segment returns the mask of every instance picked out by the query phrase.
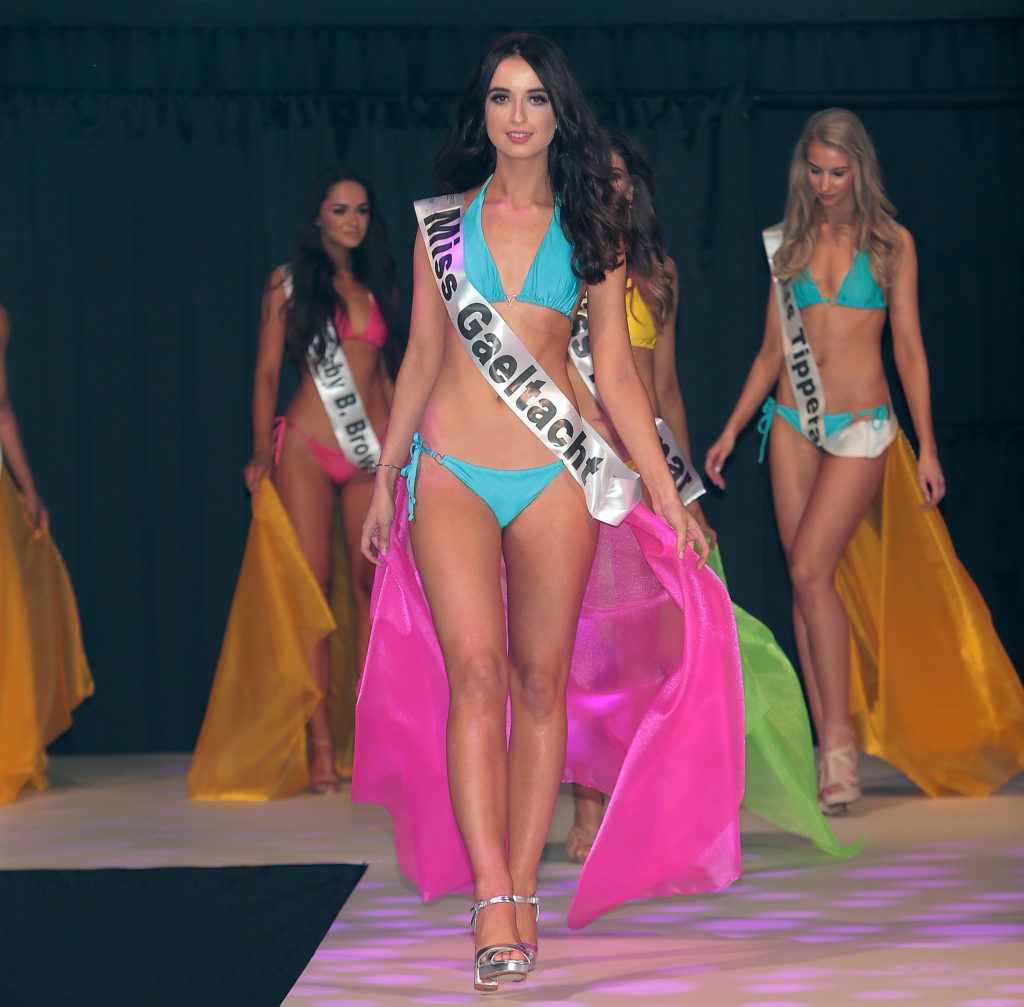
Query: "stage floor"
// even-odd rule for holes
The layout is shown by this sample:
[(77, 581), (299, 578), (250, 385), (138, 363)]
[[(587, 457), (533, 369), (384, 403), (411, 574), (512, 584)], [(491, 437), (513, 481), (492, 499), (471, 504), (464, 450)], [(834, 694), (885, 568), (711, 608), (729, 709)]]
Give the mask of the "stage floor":
[[(559, 842), (572, 815), (568, 794), (561, 797), (541, 876), (543, 910), (540, 966), (527, 982), (488, 999), (540, 1005), (791, 1007), (871, 1003), (963, 1007), (1024, 1007), (1024, 776), (993, 798), (929, 800), (884, 764), (865, 760), (866, 797), (835, 829), (843, 841), (865, 838), (864, 851), (851, 861), (836, 861), (750, 816), (744, 816), (745, 876), (729, 890), (715, 895), (633, 903), (608, 914), (581, 932), (569, 932), (563, 921), (579, 868), (566, 860)], [(52, 788), (0, 808), (0, 868), (213, 865), (318, 862), (368, 862), (370, 868), (286, 1001), (286, 1007), (371, 1007), (481, 1003), (471, 984), (471, 946), (466, 927), (467, 896), (449, 896), (424, 906), (396, 869), (388, 816), (378, 808), (352, 805), (345, 793), (335, 798), (306, 795), (267, 804), (198, 803), (185, 800), (186, 755), (63, 758), (51, 761)]]

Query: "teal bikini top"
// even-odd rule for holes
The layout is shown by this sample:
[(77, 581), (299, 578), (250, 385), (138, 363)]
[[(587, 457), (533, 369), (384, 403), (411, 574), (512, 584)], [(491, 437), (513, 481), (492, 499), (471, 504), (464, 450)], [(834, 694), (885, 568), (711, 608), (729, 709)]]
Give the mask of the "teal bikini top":
[(571, 318), (576, 306), (580, 289), (580, 279), (573, 273), (571, 265), (572, 247), (560, 227), (560, 203), (556, 200), (552, 219), (530, 267), (521, 291), (508, 297), (503, 289), (500, 277), (482, 231), (481, 214), (484, 195), (491, 179), (489, 177), (465, 212), (463, 234), (465, 271), (469, 280), (488, 301), (527, 302), (551, 308)]
[[(838, 305), (861, 309), (886, 308), (886, 302), (884, 294), (871, 273), (868, 252), (862, 249), (856, 252), (851, 266), (842, 283), (834, 303)], [(832, 303), (829, 299), (822, 296), (808, 268), (792, 282), (792, 292), (799, 308), (821, 303)]]

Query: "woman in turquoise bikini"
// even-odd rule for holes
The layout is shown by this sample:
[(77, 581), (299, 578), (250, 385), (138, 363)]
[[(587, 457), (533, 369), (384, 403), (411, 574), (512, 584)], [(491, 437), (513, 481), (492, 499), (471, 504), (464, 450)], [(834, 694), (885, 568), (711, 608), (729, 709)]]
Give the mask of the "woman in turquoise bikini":
[[(916, 253), (910, 233), (893, 220), (895, 212), (882, 187), (874, 147), (861, 122), (852, 112), (833, 108), (811, 116), (796, 146), (790, 169), (787, 208), (779, 244), (769, 248), (777, 290), (769, 294), (763, 343), (723, 432), (706, 454), (709, 479), (723, 489), (722, 469), (738, 435), (764, 402), (760, 428), (767, 442), (777, 523), (793, 586), (795, 635), (819, 745), (819, 801), (824, 811), (843, 810), (861, 795), (849, 707), (850, 673), (849, 624), (833, 578), (843, 551), (875, 496), (882, 477), (886, 450), (897, 433), (879, 347), (888, 309), (895, 359), (920, 446), (917, 473), (926, 508), (933, 508), (946, 493), (932, 426), (929, 379), (918, 314)], [(783, 327), (776, 297), (790, 296), (802, 314), (803, 331), (820, 376), (819, 391), (799, 403), (796, 396), (809, 388), (805, 364), (788, 364), (783, 349)]]
[[(560, 49), (538, 36), (514, 33), (492, 44), (478, 63), (459, 105), (458, 120), (434, 169), (447, 192), (466, 194), (418, 203), (423, 238), (416, 243), (409, 347), (398, 378), (372, 499), (363, 528), (362, 552), (383, 567), (378, 575), (373, 635), (358, 702), (353, 798), (390, 804), (405, 872), (448, 869), (445, 861), (469, 857), (474, 885), (475, 987), (483, 992), (525, 977), (536, 961), (538, 868), (566, 759), (566, 689), (580, 612), (598, 537), (585, 496), (617, 460), (586, 455), (576, 421), (552, 420), (547, 408), (559, 397), (574, 402), (566, 371), (570, 327), (585, 281), (589, 286), (594, 359), (617, 428), (651, 494), (675, 566), (689, 544), (705, 550), (699, 527), (680, 502), (662, 453), (644, 386), (635, 371), (626, 333), (624, 235), (606, 144)], [(437, 709), (422, 705), (404, 716), (402, 702), (434, 672), (416, 661), (414, 649), (435, 632), (447, 680)], [(420, 824), (439, 804), (424, 795), (445, 760), (450, 803), (461, 841), (443, 858), (452, 828), (446, 811), (441, 838)], [(404, 569), (406, 527), (432, 626), (405, 617), (414, 595), (398, 591), (396, 570)], [(427, 739), (445, 714), (445, 750), (384, 775), (381, 768), (399, 746)], [(386, 796), (402, 773), (415, 778), (393, 803)], [(432, 887), (419, 880), (425, 898), (456, 885), (443, 881)], [(407, 478), (396, 508), (396, 481), (401, 470)], [(535, 361), (520, 371), (511, 352)]]

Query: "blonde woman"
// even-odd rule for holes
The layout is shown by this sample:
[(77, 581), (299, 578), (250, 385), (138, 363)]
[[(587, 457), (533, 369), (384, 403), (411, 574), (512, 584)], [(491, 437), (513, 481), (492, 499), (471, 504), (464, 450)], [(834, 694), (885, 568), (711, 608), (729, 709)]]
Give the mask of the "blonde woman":
[[(895, 360), (918, 439), (917, 479), (926, 509), (934, 508), (947, 491), (933, 434), (928, 370), (918, 313), (916, 252), (910, 232), (895, 222), (895, 210), (883, 190), (874, 145), (856, 114), (832, 107), (811, 116), (794, 150), (781, 241), (773, 255), (773, 275), (780, 288), (769, 293), (763, 342), (724, 430), (706, 454), (706, 469), (713, 483), (724, 489), (723, 468), (738, 435), (764, 402), (761, 429), (767, 441), (776, 519), (793, 587), (795, 636), (820, 747), (819, 802), (824, 811), (841, 811), (860, 797), (856, 749), (850, 714), (850, 650), (848, 617), (833, 578), (843, 552), (873, 500), (881, 483), (887, 450), (897, 434), (880, 349), (887, 312), (892, 330)], [(809, 363), (806, 354), (788, 367), (783, 348), (782, 316), (776, 300), (786, 289), (798, 308), (806, 341), (820, 376), (817, 388), (807, 385)], [(801, 405), (796, 395), (813, 390)]]

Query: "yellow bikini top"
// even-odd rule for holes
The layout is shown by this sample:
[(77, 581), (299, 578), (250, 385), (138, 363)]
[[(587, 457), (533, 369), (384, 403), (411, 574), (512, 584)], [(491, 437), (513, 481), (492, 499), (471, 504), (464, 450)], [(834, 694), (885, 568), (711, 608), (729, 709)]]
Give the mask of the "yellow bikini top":
[(626, 311), (630, 343), (635, 347), (650, 349), (654, 349), (657, 341), (658, 331), (649, 309), (632, 281), (628, 279), (626, 290)]

